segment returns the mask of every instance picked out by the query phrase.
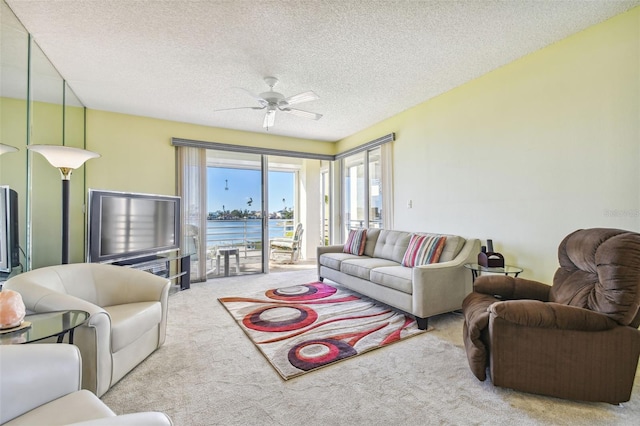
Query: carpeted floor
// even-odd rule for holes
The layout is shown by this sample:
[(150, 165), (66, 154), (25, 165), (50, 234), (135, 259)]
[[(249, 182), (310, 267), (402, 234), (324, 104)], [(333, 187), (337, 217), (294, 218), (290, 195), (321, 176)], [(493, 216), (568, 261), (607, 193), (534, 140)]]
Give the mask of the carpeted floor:
[(581, 425), (586, 424), (637, 425), (640, 418), (640, 377), (636, 376), (636, 383), (632, 400), (620, 406), (569, 401), (521, 393), (493, 387), (489, 381), (479, 382), (469, 370), (462, 342), (462, 318), (457, 313), (442, 315), (429, 320), (432, 331), (334, 365), (285, 381), (277, 374), (218, 301), (217, 298), (290, 284), (315, 281), (315, 269), (294, 272), (227, 278), (192, 284), (191, 289), (172, 295), (169, 300), (169, 320), (166, 343), (101, 398), (118, 414), (150, 410), (163, 411), (170, 415), (176, 425), (389, 425), (439, 424), (444, 425), (486, 424), (491, 425)]

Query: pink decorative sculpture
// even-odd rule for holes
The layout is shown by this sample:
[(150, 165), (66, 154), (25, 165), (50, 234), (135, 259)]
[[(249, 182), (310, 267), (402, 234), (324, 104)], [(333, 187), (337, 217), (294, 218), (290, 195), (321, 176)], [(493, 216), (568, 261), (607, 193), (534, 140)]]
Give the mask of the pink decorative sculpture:
[(24, 319), (26, 312), (25, 306), (21, 296), (18, 292), (9, 289), (0, 290), (0, 329), (10, 328), (20, 326)]

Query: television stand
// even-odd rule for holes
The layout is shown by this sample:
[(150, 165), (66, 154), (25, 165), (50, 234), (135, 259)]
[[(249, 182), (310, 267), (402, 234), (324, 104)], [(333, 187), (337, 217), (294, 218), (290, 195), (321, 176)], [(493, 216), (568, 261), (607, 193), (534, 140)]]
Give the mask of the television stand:
[[(179, 253), (167, 253), (167, 255), (154, 255), (117, 261), (112, 263), (114, 265), (133, 268), (154, 274), (170, 280), (176, 280), (180, 286), (180, 290), (185, 290), (190, 288), (190, 260), (191, 254)], [(178, 269), (176, 273), (171, 273), (170, 263), (174, 261), (178, 261)]]

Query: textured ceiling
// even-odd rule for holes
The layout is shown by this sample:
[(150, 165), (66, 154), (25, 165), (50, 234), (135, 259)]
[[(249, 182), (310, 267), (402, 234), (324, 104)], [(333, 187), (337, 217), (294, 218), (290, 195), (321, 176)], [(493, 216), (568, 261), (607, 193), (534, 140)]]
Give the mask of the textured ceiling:
[(83, 103), (89, 108), (255, 132), (266, 132), (262, 127), (264, 112), (250, 109), (214, 112), (218, 109), (259, 105), (240, 87), (257, 94), (268, 89), (262, 77), (275, 75), (280, 81), (275, 90), (289, 96), (312, 89), (321, 99), (295, 106), (324, 115), (318, 122), (279, 112), (269, 133), (325, 141), (339, 140), (537, 50), (640, 4), (640, 0), (428, 1), (410, 0), (388, 1), (345, 0), (263, 1), (114, 0), (110, 1), (69, 0), (5, 0)]

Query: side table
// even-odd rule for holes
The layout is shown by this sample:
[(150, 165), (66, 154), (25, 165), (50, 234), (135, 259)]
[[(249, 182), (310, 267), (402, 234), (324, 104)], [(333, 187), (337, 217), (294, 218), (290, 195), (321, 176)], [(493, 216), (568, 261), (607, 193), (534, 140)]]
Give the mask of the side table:
[(69, 334), (68, 344), (73, 344), (74, 329), (85, 323), (89, 316), (89, 312), (78, 310), (67, 310), (29, 314), (24, 317), (24, 324), (29, 326), (18, 326), (13, 329), (5, 330), (0, 335), (0, 344), (30, 343), (57, 336), (57, 343), (62, 343), (65, 335)]
[(479, 276), (481, 272), (485, 272), (501, 274), (508, 275), (513, 274), (516, 278), (523, 270), (521, 267), (505, 265), (504, 267), (487, 267), (480, 265), (476, 263), (468, 263), (463, 266), (471, 270), (473, 283), (478, 276)]
[(228, 247), (226, 248), (222, 247), (217, 249), (216, 256), (216, 269), (218, 276), (220, 273), (220, 259), (221, 255), (224, 256), (224, 276), (226, 277), (230, 276), (229, 259), (231, 255), (235, 255), (236, 261), (236, 274), (239, 274), (240, 270), (239, 265), (239, 248)]

